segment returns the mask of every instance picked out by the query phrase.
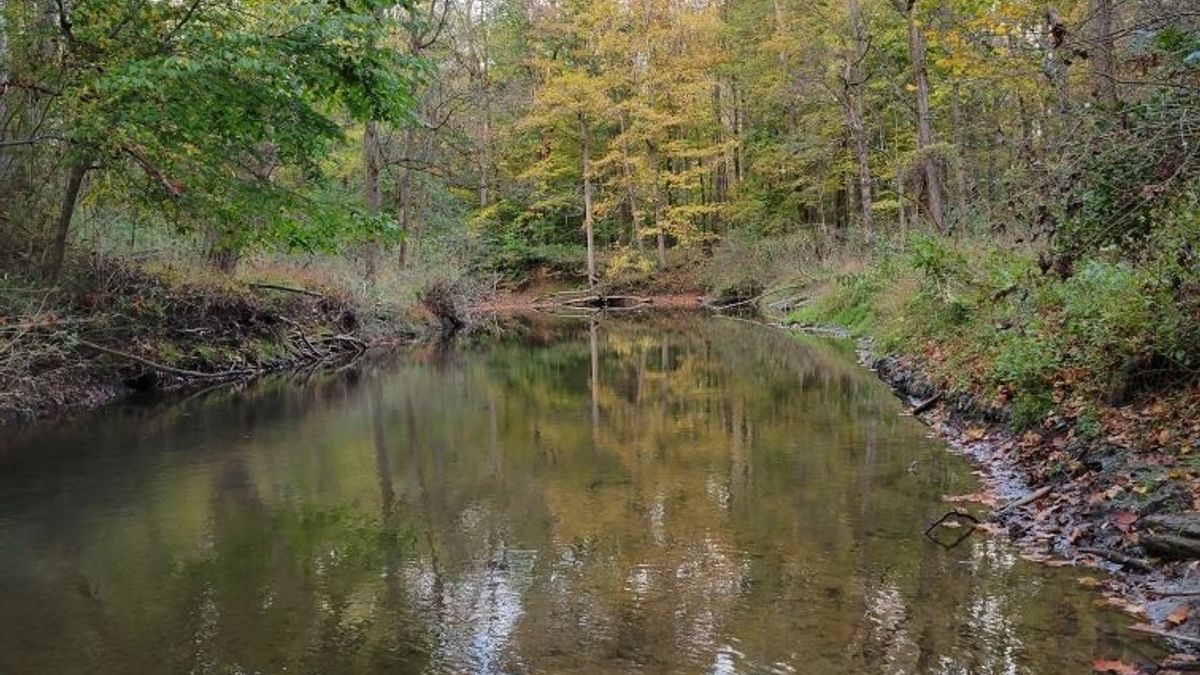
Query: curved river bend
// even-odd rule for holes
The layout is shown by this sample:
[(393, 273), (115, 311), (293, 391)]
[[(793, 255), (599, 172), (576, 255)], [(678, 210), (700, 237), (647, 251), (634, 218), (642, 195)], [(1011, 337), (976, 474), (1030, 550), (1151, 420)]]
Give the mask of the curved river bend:
[(527, 673), (1087, 673), (1094, 658), (1138, 660), (1153, 652), (1124, 631), (1125, 618), (1103, 610), (1077, 582), (1080, 570), (1053, 570), (1025, 563), (1002, 541), (977, 535), (948, 552), (921, 538), (924, 525), (947, 509), (940, 497), (976, 489), (969, 467), (946, 451), (840, 343), (799, 338), (739, 321), (695, 317), (515, 323), (498, 336), (445, 350), (412, 350), (389, 362), (217, 392), (168, 405), (123, 406), (61, 425), (42, 425), (0, 443), (0, 672), (10, 675)]

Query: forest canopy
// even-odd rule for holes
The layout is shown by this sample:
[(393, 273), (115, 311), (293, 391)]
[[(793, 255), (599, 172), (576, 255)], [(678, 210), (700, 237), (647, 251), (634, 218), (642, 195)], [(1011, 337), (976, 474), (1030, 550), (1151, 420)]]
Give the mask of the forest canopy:
[(1013, 236), (1046, 243), (1050, 264), (1066, 266), (1088, 251), (1140, 242), (1194, 200), (1200, 67), (1200, 12), (1189, 0), (1005, 0), (1001, 2), (902, 0), (464, 0), (254, 1), (16, 0), (0, 9), (0, 222), (10, 262), (56, 277), (70, 250), (139, 248), (135, 232), (156, 232), (230, 273), (244, 255), (319, 252), (350, 256), (367, 277), (429, 261), (518, 281), (535, 268), (590, 280), (659, 270), (730, 243), (754, 248), (764, 237), (790, 237), (818, 259), (851, 245), (865, 251), (911, 232)]

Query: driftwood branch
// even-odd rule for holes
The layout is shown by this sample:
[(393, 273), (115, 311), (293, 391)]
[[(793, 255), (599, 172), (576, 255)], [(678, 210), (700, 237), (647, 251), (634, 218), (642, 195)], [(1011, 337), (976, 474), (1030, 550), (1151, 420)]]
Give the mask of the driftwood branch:
[(753, 297), (737, 301), (722, 305), (714, 304), (709, 305), (710, 308), (716, 311), (722, 311), (755, 303), (763, 299), (764, 295), (759, 295)]
[(1033, 492), (1002, 507), (994, 512), (994, 515), (1001, 515), (1036, 501), (1048, 495), (1052, 490), (1054, 486), (1046, 486)]
[(942, 393), (937, 393), (925, 401), (914, 406), (911, 412), (912, 416), (918, 416), (927, 412), (935, 406), (942, 399)]
[(286, 286), (268, 283), (248, 283), (248, 286), (259, 289), (273, 290), (298, 294), (321, 299), (327, 297), (320, 293), (306, 289)]
[(132, 361), (159, 371), (184, 377), (200, 379), (226, 379), (244, 376), (252, 373), (254, 371), (242, 370), (235, 370), (213, 373), (182, 369), (169, 366), (132, 354), (102, 346), (85, 340), (76, 340), (79, 345), (102, 353)]

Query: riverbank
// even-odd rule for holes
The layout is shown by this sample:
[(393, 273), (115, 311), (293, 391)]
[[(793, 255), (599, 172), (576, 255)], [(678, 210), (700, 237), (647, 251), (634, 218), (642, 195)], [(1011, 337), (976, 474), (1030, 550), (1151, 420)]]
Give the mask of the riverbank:
[(0, 296), (4, 304), (0, 313), (0, 422), (7, 423), (75, 410), (92, 409), (142, 391), (169, 391), (217, 383), (252, 379), (270, 372), (342, 362), (375, 347), (406, 341), (435, 330), (436, 317), (416, 303), (402, 311), (374, 312), (365, 317), (361, 301), (316, 277), (252, 267), (234, 278), (196, 266), (116, 260), (93, 260), (50, 289), (12, 275)]
[[(1135, 629), (1170, 635), (1174, 646), (1194, 652), (1200, 645), (1200, 584), (1192, 578), (1200, 549), (1200, 393), (1195, 377), (1163, 358), (1166, 342), (1188, 332), (1191, 318), (1187, 303), (1167, 305), (1132, 268), (1096, 260), (1083, 262), (1081, 273), (1065, 277), (1028, 274), (1036, 260), (1016, 254), (986, 256), (969, 264), (948, 246), (944, 251), (918, 251), (877, 261), (846, 264), (793, 290), (788, 314), (775, 317), (797, 327), (837, 325), (864, 342), (864, 361), (914, 408), (915, 413), (979, 467), (985, 488), (975, 495), (947, 495), (948, 509), (971, 502), (994, 509), (987, 526), (1018, 541), (1028, 558), (1049, 564), (1100, 567), (1112, 573), (1105, 577), (1084, 575), (1079, 582), (1097, 587), (1108, 601), (1136, 618)], [(1177, 336), (1164, 335), (1162, 317), (1172, 317)], [(1179, 362), (1189, 355), (1171, 354)]]

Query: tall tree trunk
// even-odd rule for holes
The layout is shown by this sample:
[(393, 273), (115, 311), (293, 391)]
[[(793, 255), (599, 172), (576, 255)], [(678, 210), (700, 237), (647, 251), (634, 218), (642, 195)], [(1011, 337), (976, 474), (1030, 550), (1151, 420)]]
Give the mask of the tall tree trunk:
[(930, 87), (928, 77), (926, 50), (926, 39), (916, 16), (915, 3), (910, 3), (906, 10), (901, 10), (906, 15), (908, 36), (908, 47), (915, 87), (917, 126), (917, 146), (924, 179), (928, 211), (931, 219), (939, 230), (946, 231), (941, 183), (937, 160), (930, 155), (929, 149), (934, 145), (934, 139), (930, 103)]
[[(381, 201), (379, 185), (380, 167), (380, 152), (378, 136), (378, 123), (374, 120), (368, 120), (365, 125), (363, 140), (363, 159), (366, 208), (372, 214), (379, 214), (381, 207)], [(373, 282), (377, 275), (377, 271), (380, 254), (380, 243), (373, 238), (366, 245), (364, 252), (364, 270), (366, 278)]]
[(48, 281), (56, 281), (62, 269), (73, 216), (76, 208), (83, 181), (90, 168), (89, 162), (80, 162), (73, 165), (68, 172), (66, 188), (61, 203), (60, 210), (45, 272)]
[(410, 126), (404, 130), (404, 158), (407, 165), (402, 169), (398, 187), (400, 231), (403, 237), (399, 249), (398, 261), (401, 266), (407, 265), (411, 260), (413, 251), (416, 244), (415, 238), (417, 234), (417, 198), (414, 180), (417, 170), (412, 166), (413, 162), (424, 163), (423, 152), (419, 151), (416, 130)]
[(844, 76), (844, 106), (858, 167), (858, 182), (862, 220), (865, 241), (869, 245), (873, 243), (875, 235), (875, 224), (873, 210), (872, 177), (869, 160), (869, 142), (865, 125), (863, 93), (863, 75), (861, 64), (866, 54), (867, 44), (862, 23), (861, 9), (858, 0), (846, 0), (854, 49), (846, 60)]
[(626, 188), (626, 197), (630, 211), (631, 219), (631, 240), (638, 249), (642, 249), (640, 216), (639, 218), (634, 185), (634, 178), (630, 161), (630, 154), (628, 144), (626, 119), (625, 112), (622, 111), (619, 118), (621, 138), (622, 170)]
[(965, 127), (962, 113), (961, 94), (959, 85), (955, 82), (951, 92), (951, 101), (954, 130), (954, 139), (957, 157), (954, 166), (956, 220), (961, 223), (966, 215), (968, 190), (966, 172), (966, 148)]
[(581, 130), (581, 143), (584, 207), (584, 223), (586, 235), (587, 255), (587, 272), (589, 288), (594, 288), (598, 282), (594, 234), (593, 193), (591, 159), (591, 131), (586, 120), (581, 118), (580, 122)]
[(491, 149), (492, 145), (492, 114), (490, 94), (486, 80), (484, 86), (482, 132), (481, 149), (479, 160), (480, 181), (479, 188), (479, 199), (481, 208), (486, 208), (491, 202), (491, 190), (490, 192), (492, 165)]
[(656, 144), (649, 143), (648, 159), (653, 171), (653, 214), (656, 231), (656, 244), (658, 260), (661, 267), (667, 267), (666, 247), (665, 224), (663, 220), (663, 208), (664, 190), (661, 184), (661, 158)]
[(1117, 74), (1114, 38), (1115, 13), (1114, 0), (1089, 0), (1089, 15), (1091, 24), (1089, 57), (1093, 95), (1097, 103), (1107, 108), (1114, 108), (1118, 102), (1116, 75)]

